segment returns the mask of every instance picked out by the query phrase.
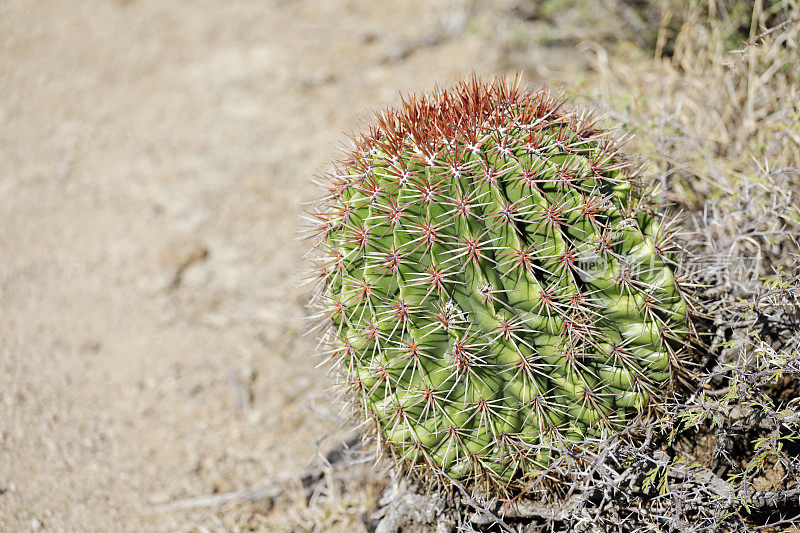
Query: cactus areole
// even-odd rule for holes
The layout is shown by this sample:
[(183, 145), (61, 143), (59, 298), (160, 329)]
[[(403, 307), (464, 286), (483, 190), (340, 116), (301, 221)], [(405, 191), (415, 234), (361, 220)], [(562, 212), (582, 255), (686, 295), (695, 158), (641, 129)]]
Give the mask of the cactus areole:
[(378, 438), (402, 465), (462, 481), (482, 480), (502, 489), (547, 473), (565, 450), (596, 445), (647, 414), (671, 387), (687, 333), (687, 303), (675, 281), (664, 224), (640, 196), (633, 164), (619, 152), (618, 142), (585, 115), (562, 110), (562, 101), (545, 90), (527, 91), (516, 82), (496, 81), (488, 84), (472, 79), (451, 89), (404, 99), (401, 107), (377, 114), (373, 125), (320, 182), (327, 192), (314, 209), (315, 275), (321, 289), (314, 299), (327, 330), (325, 342), (360, 413), (373, 427)]

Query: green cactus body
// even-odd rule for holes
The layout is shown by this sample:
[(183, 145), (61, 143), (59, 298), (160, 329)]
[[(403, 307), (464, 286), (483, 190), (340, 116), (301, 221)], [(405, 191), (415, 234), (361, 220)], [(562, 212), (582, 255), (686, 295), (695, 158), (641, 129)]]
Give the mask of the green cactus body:
[(484, 478), (501, 485), (538, 475), (551, 464), (561, 444), (584, 445), (609, 437), (643, 413), (669, 389), (687, 329), (687, 304), (676, 284), (667, 254), (668, 241), (658, 217), (645, 207), (635, 191), (632, 167), (608, 137), (584, 118), (560, 111), (560, 102), (545, 91), (525, 92), (507, 81), (484, 85), (475, 80), (431, 96), (406, 100), (400, 109), (385, 112), (325, 181), (328, 192), (317, 213), (319, 277), (323, 287), (317, 302), (329, 327), (330, 349), (363, 413), (372, 421), (382, 442), (408, 465), (425, 465), (453, 479)]

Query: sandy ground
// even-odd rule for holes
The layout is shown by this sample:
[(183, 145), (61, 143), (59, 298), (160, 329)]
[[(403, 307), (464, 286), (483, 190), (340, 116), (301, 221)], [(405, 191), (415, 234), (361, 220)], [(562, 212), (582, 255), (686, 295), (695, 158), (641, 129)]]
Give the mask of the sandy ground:
[[(326, 416), (325, 375), (315, 368), (314, 339), (304, 335), (303, 242), (297, 239), (302, 203), (317, 194), (307, 178), (337, 154), (335, 147), (371, 108), (396, 101), (397, 91), (420, 90), (457, 80), (474, 71), (484, 75), (524, 66), (513, 58), (514, 29), (502, 25), (514, 2), (499, 2), (491, 9), (453, 2), (352, 0), (110, 1), (75, 2), (0, 0), (0, 530), (139, 531), (192, 530), (198, 513), (152, 513), (158, 503), (250, 487), (274, 475), (303, 468), (314, 458), (315, 440), (334, 424)], [(578, 53), (546, 50), (529, 77), (558, 76), (545, 59)]]

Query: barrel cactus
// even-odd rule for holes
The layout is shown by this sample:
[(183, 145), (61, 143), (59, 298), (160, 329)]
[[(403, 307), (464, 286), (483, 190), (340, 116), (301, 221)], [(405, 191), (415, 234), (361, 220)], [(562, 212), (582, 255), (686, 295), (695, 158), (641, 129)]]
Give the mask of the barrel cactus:
[(688, 331), (687, 300), (675, 280), (669, 236), (661, 215), (643, 199), (635, 165), (619, 152), (619, 143), (584, 114), (563, 110), (563, 101), (546, 90), (530, 91), (504, 79), (486, 84), (474, 79), (426, 96), (405, 98), (401, 106), (375, 115), (375, 122), (320, 181), (326, 191), (313, 210), (315, 278), (321, 288), (314, 300), (326, 328), (325, 343), (358, 412), (400, 464), (452, 480), (481, 481), (505, 490), (550, 472), (565, 449), (588, 449), (648, 415), (673, 385), (679, 370)]

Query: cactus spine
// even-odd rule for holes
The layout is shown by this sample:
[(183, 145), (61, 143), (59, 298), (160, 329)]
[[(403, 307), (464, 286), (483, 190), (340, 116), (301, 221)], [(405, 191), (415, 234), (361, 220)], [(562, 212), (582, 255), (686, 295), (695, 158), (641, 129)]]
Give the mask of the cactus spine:
[(497, 81), (486, 85), (473, 79), (454, 88), (404, 100), (399, 109), (385, 111), (321, 182), (327, 191), (313, 213), (315, 236), (315, 275), (322, 289), (314, 300), (327, 329), (326, 343), (360, 411), (372, 424), (380, 441), (406, 466), (432, 470), (451, 479), (485, 481), (502, 489), (543, 474), (553, 463), (563, 445), (589, 446), (616, 433), (662, 398), (673, 381), (688, 327), (686, 300), (676, 284), (669, 258), (670, 242), (661, 220), (639, 197), (634, 165), (619, 152), (618, 143), (585, 116), (561, 110), (562, 102), (545, 90), (527, 92), (517, 82)]

